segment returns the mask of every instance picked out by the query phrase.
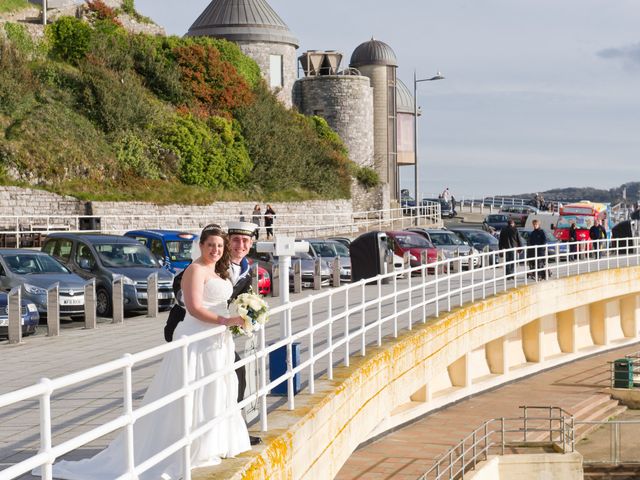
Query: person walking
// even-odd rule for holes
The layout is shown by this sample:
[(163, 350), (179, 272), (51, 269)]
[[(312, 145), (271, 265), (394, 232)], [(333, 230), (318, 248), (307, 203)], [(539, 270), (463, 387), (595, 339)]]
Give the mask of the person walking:
[(592, 242), (591, 247), (592, 245), (593, 256), (596, 258), (600, 258), (601, 254), (601, 250), (603, 246), (602, 240), (606, 238), (606, 231), (602, 225), (600, 219), (596, 218), (593, 226), (589, 230), (589, 236)]
[(273, 238), (273, 225), (275, 218), (276, 213), (270, 204), (267, 204), (266, 209), (264, 215), (264, 223), (266, 231), (267, 239)]
[(456, 209), (456, 205), (457, 203), (455, 198), (452, 194), (451, 198), (451, 202), (450, 200), (451, 205), (452, 215), (455, 217), (457, 214)]
[(576, 223), (572, 221), (569, 231), (569, 240), (570, 246), (569, 244), (570, 250), (570, 260), (572, 261), (576, 259), (577, 247), (577, 230)]
[(500, 231), (499, 240), (499, 250), (507, 250), (505, 253), (505, 272), (508, 277), (512, 277), (515, 269), (515, 252), (513, 249), (522, 247), (520, 236), (516, 227), (514, 219), (509, 218), (507, 226)]
[(254, 223), (257, 227), (255, 231), (255, 239), (258, 240), (259, 238), (259, 234), (262, 221), (262, 214), (260, 206), (257, 203), (254, 207), (252, 214), (252, 223)]
[(546, 279), (547, 275), (546, 271), (544, 269), (546, 264), (544, 258), (546, 249), (545, 246), (547, 242), (545, 232), (541, 229), (539, 220), (535, 219), (532, 223), (533, 229), (528, 238), (528, 247), (538, 247), (536, 248), (529, 248), (527, 251), (527, 256), (529, 259), (529, 267), (532, 271), (529, 275), (535, 278), (537, 276), (538, 279)]

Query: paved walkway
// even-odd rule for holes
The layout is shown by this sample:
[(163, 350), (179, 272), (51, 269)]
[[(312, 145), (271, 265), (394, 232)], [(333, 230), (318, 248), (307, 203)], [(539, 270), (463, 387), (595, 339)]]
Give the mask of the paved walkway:
[(340, 480), (358, 479), (363, 480), (414, 480), (427, 471), (437, 458), (487, 420), (493, 418), (520, 416), (519, 405), (540, 406), (559, 406), (572, 413), (585, 410), (585, 403), (608, 387), (610, 379), (607, 362), (639, 350), (638, 344), (624, 348), (603, 353), (553, 369), (476, 396), (431, 414), (356, 451), (341, 470), (336, 478)]

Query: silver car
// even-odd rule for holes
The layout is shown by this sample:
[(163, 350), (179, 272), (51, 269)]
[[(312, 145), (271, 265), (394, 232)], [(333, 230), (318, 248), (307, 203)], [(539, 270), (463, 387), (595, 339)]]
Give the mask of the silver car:
[(308, 240), (310, 245), (310, 249), (309, 253), (315, 258), (320, 258), (328, 262), (333, 271), (333, 264), (334, 258), (339, 257), (340, 259), (340, 275), (341, 281), (351, 281), (351, 266), (350, 251), (343, 243), (333, 240), (313, 239)]
[(7, 291), (20, 285), (22, 297), (35, 304), (41, 316), (47, 314), (47, 289), (57, 283), (59, 284), (60, 315), (83, 318), (85, 309), (84, 288), (85, 281), (48, 254), (26, 249), (0, 249), (0, 289)]
[(421, 234), (429, 240), (446, 259), (456, 258), (459, 255), (461, 259), (462, 268), (468, 268), (471, 264), (474, 268), (480, 266), (480, 256), (478, 250), (461, 239), (455, 232), (445, 229), (435, 229), (411, 228), (407, 230)]

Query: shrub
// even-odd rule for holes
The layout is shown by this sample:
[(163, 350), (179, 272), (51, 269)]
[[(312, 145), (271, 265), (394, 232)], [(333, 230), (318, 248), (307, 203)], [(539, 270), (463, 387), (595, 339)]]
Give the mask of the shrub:
[(35, 42), (29, 34), (23, 25), (15, 23), (8, 22), (4, 24), (4, 28), (7, 38), (15, 48), (30, 58), (33, 58), (39, 55), (43, 50), (38, 43)]
[(80, 60), (84, 58), (89, 49), (92, 32), (91, 27), (84, 22), (73, 17), (62, 17), (46, 28), (46, 32), (51, 48), (50, 52), (54, 57), (74, 64), (78, 64)]
[(87, 0), (86, 5), (88, 9), (91, 13), (94, 20), (102, 21), (106, 21), (119, 26), (123, 26), (117, 17), (117, 11), (114, 9), (108, 6), (101, 0)]
[(109, 69), (124, 72), (134, 69), (134, 59), (131, 50), (131, 46), (129, 35), (124, 29), (119, 27), (112, 23), (105, 21), (98, 21), (95, 25), (92, 34), (89, 48), (87, 54), (93, 63), (99, 63)]
[(375, 187), (380, 184), (380, 178), (377, 172), (373, 169), (369, 167), (361, 167), (356, 170), (356, 174), (355, 176), (357, 180), (363, 187), (367, 189)]
[(139, 135), (132, 132), (126, 132), (118, 140), (115, 144), (116, 158), (120, 166), (125, 173), (132, 173), (136, 176), (151, 179), (158, 179), (162, 176), (160, 168), (156, 161), (158, 152), (157, 148), (150, 148), (149, 144), (149, 140), (144, 139)]
[(28, 65), (28, 61), (24, 54), (14, 46), (0, 37), (0, 112), (7, 115), (19, 117), (23, 111), (28, 110), (35, 100), (35, 94), (38, 90), (38, 84), (31, 71)]

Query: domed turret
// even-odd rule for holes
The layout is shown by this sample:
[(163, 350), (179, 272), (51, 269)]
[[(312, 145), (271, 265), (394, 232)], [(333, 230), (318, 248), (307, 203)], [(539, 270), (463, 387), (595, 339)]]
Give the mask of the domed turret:
[(354, 51), (351, 57), (350, 66), (354, 68), (358, 68), (362, 66), (371, 65), (380, 65), (397, 67), (398, 65), (395, 53), (390, 46), (383, 42), (372, 38), (370, 41), (362, 43)]
[(225, 39), (238, 44), (244, 54), (255, 60), (268, 84), (275, 90), (279, 91), (278, 96), (284, 104), (290, 107), (292, 103), (292, 88), (297, 76), (296, 67), (296, 52), (298, 41), (285, 23), (269, 5), (266, 0), (213, 0), (192, 25), (186, 35), (191, 36), (206, 36)]

